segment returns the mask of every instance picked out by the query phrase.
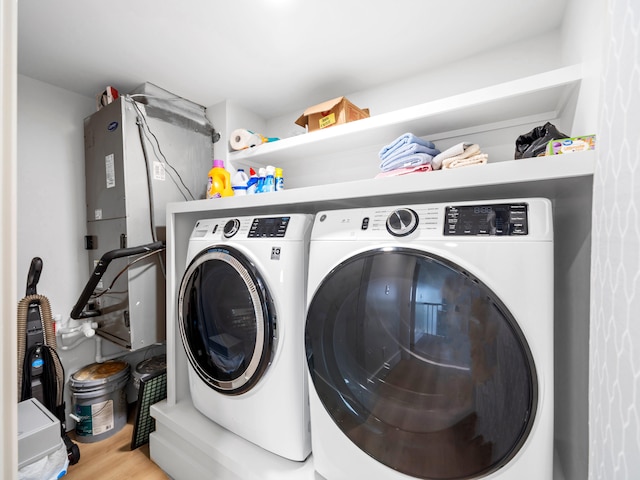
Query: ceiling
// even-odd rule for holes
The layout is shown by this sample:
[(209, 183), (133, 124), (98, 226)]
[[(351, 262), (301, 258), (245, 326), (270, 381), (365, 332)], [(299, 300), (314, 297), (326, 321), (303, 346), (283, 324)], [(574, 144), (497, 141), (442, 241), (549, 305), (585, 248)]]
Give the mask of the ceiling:
[(92, 98), (108, 84), (125, 93), (147, 81), (203, 106), (210, 106), (229, 99), (269, 119), (334, 97), (364, 90), (430, 70), (447, 63), (510, 43), (533, 37), (559, 26), (564, 12), (565, 0), (326, 0), (186, 0), (171, 2), (152, 0), (111, 0), (107, 2), (79, 0), (18, 0), (18, 69), (21, 74)]

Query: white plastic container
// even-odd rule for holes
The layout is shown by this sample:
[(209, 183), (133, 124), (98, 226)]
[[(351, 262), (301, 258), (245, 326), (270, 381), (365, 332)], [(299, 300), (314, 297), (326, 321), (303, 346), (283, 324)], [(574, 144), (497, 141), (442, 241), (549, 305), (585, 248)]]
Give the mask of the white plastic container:
[(265, 192), (264, 187), (265, 186), (266, 170), (264, 167), (260, 167), (258, 173), (258, 179), (256, 188), (255, 193), (258, 194), (263, 193)]
[(233, 190), (235, 195), (246, 195), (247, 191), (249, 178), (243, 169), (238, 169), (234, 175), (231, 181)]
[(266, 174), (265, 178), (264, 185), (262, 192), (266, 193), (271, 192), (275, 192), (276, 188), (275, 183), (275, 167), (271, 166), (266, 166)]

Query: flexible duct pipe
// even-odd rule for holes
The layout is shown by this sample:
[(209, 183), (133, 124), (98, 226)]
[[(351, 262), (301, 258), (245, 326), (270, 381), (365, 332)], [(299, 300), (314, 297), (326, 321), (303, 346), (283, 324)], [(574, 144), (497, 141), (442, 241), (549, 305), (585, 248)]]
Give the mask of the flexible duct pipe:
[[(25, 297), (19, 302), (17, 315), (18, 329), (18, 402), (20, 400), (23, 384), (23, 369), (24, 359), (26, 352), (26, 336), (27, 318), (29, 306), (33, 303), (38, 304), (40, 309), (40, 316), (43, 328), (44, 345), (56, 351), (57, 345), (49, 300), (43, 295), (34, 294)], [(56, 394), (58, 405), (61, 405), (63, 401), (63, 393), (64, 371), (57, 355), (52, 355), (58, 386)]]
[(18, 358), (17, 365), (18, 369), (17, 382), (18, 403), (21, 401), (21, 397), (23, 377), (23, 368), (26, 346), (26, 335), (27, 313), (30, 301), (29, 297), (25, 297), (18, 303), (17, 316), (17, 352)]

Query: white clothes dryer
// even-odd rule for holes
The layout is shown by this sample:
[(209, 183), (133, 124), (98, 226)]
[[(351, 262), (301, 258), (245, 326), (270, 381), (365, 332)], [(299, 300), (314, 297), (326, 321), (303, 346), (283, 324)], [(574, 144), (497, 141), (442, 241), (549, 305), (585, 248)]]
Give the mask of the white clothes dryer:
[(267, 450), (290, 460), (303, 461), (310, 453), (310, 434), (307, 379), (304, 355), (304, 333), (306, 282), (309, 240), (313, 216), (301, 214), (199, 220), (193, 229), (188, 246), (187, 267), (179, 288), (178, 307), (179, 330), (188, 361), (189, 384), (193, 404), (204, 415), (235, 434)]
[(310, 247), (306, 336), (314, 469), (327, 480), (352, 480), (359, 477), (380, 480), (437, 479), (552, 480), (553, 467), (553, 235), (551, 203), (545, 199), (503, 200), (326, 211), (316, 214)]

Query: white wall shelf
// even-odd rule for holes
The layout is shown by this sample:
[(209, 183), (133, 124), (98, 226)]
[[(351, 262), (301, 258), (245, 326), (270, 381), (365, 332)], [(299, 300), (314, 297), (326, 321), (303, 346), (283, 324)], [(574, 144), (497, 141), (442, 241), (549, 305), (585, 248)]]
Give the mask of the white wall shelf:
[(457, 169), (426, 172), (378, 179), (371, 179), (312, 186), (256, 195), (239, 196), (170, 204), (168, 210), (171, 214), (186, 212), (196, 215), (229, 215), (251, 210), (251, 214), (273, 213), (277, 210), (313, 213), (319, 209), (331, 209), (332, 205), (347, 206), (371, 206), (412, 201), (419, 197), (421, 201), (447, 201), (512, 196), (539, 195), (553, 198), (559, 195), (572, 183), (586, 177), (590, 184), (595, 164), (595, 151), (587, 151), (568, 154), (491, 163), (480, 166), (470, 166)]
[(410, 132), (418, 136), (435, 139), (451, 132), (463, 132), (469, 134), (492, 125), (496, 128), (517, 124), (524, 118), (535, 120), (556, 118), (565, 106), (572, 92), (580, 83), (583, 74), (581, 65), (573, 65), (523, 78), (429, 102), (415, 106), (373, 116), (369, 118), (261, 145), (250, 149), (229, 153), (229, 159), (235, 168), (245, 168), (273, 164), (286, 168), (306, 159), (344, 154), (373, 146), (378, 149), (404, 133)]

